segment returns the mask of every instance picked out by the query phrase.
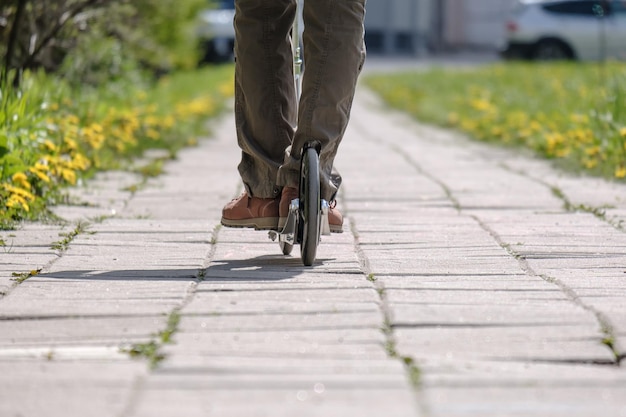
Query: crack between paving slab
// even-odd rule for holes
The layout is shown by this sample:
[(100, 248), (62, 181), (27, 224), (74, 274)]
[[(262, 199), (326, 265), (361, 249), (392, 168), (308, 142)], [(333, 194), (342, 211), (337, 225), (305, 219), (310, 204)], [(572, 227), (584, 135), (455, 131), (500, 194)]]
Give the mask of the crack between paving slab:
[(86, 234), (95, 233), (88, 231), (89, 226), (94, 223), (100, 223), (113, 216), (100, 216), (92, 218), (82, 219), (75, 222), (73, 229), (66, 233), (58, 233), (62, 239), (51, 243), (50, 248), (57, 251), (53, 255), (57, 255), (41, 267), (35, 268), (28, 271), (18, 272), (13, 272), (12, 277), (13, 285), (10, 286), (7, 291), (0, 293), (0, 301), (7, 297), (21, 284), (31, 278), (49, 270), (58, 260), (62, 258), (65, 252), (69, 249), (70, 245), (76, 237)]
[(610, 365), (620, 366), (622, 361), (626, 356), (626, 354), (619, 351), (616, 345), (616, 339), (614, 331), (614, 327), (608, 318), (599, 310), (581, 300), (576, 291), (568, 286), (560, 280), (545, 274), (538, 274), (530, 265), (525, 257), (514, 249), (501, 238), (498, 234), (475, 215), (470, 215), (496, 242), (503, 249), (517, 261), (520, 268), (528, 276), (541, 278), (545, 281), (558, 287), (566, 296), (573, 303), (593, 315), (600, 326), (600, 330), (604, 337), (601, 341), (611, 352), (615, 360)]
[(584, 204), (574, 204), (568, 196), (557, 186), (549, 183), (540, 178), (536, 178), (524, 171), (515, 169), (509, 166), (505, 163), (498, 164), (504, 169), (510, 172), (521, 176), (548, 188), (554, 196), (562, 202), (564, 210), (571, 213), (587, 213), (592, 215), (603, 222), (622, 232), (626, 232), (626, 228), (623, 220), (617, 220), (614, 218), (608, 218), (605, 210), (612, 207), (610, 205), (606, 205), (595, 207)]
[(206, 269), (213, 258), (216, 250), (217, 238), (222, 225), (217, 225), (211, 233), (210, 248), (204, 259), (202, 264), (194, 276), (194, 280), (188, 287), (185, 295), (179, 305), (173, 308), (167, 315), (168, 319), (165, 328), (152, 337), (148, 342), (133, 344), (127, 347), (121, 349), (132, 357), (140, 357), (146, 359), (151, 369), (155, 369), (165, 359), (165, 355), (161, 351), (163, 346), (172, 342), (173, 337), (177, 331), (181, 316), (181, 312), (192, 300), (197, 292), (197, 288), (200, 282), (204, 281), (206, 274)]
[[(604, 337), (601, 341), (611, 352), (614, 358), (613, 365), (620, 366), (622, 361), (626, 358), (626, 352), (621, 352), (616, 345), (616, 339), (613, 326), (608, 318), (599, 310), (581, 300), (576, 292), (558, 279), (544, 274), (539, 274), (535, 272), (524, 257), (513, 249), (510, 245), (503, 241), (497, 233), (486, 225), (481, 219), (474, 215), (468, 215), (475, 221), (508, 253), (517, 260), (520, 267), (526, 275), (540, 278), (547, 282), (557, 286), (573, 303), (593, 315), (600, 326), (600, 330)], [(401, 157), (420, 174), (424, 176), (440, 186), (459, 214), (463, 213), (464, 209), (451, 190), (444, 182), (427, 172), (413, 159), (397, 145), (390, 143), (386, 143), (389, 148)], [(554, 194), (564, 202), (564, 209), (571, 211), (586, 211), (605, 221), (619, 230), (624, 231), (621, 227), (621, 223), (617, 226), (613, 224), (602, 214), (596, 209), (590, 208), (586, 210), (584, 205), (574, 206), (561, 191), (547, 183), (508, 168), (511, 172), (515, 172), (550, 188)]]
[[(377, 279), (371, 268), (369, 260), (361, 247), (359, 239), (359, 235), (355, 220), (350, 217), (350, 227), (353, 237), (355, 249), (361, 269), (369, 282), (371, 282), (379, 297), (379, 307), (382, 317), (383, 322), (380, 328), (384, 336), (385, 340), (384, 347), (388, 357), (401, 363), (404, 369), (415, 396), (416, 405), (421, 415), (425, 416), (429, 415), (428, 407), (422, 390), (421, 371), (413, 358), (407, 355), (403, 355), (398, 352), (391, 312), (388, 301), (386, 291), (384, 284)], [(349, 211), (346, 206), (346, 215)]]
[[(156, 369), (162, 361), (166, 359), (166, 355), (161, 351), (164, 345), (173, 343), (173, 338), (177, 332), (181, 317), (182, 310), (191, 302), (195, 295), (199, 284), (204, 281), (208, 266), (214, 257), (221, 225), (217, 224), (211, 233), (210, 248), (195, 276), (195, 280), (188, 286), (185, 296), (179, 305), (170, 311), (165, 328), (154, 335), (152, 339), (147, 342), (135, 344), (126, 347), (122, 347), (121, 350), (127, 353), (132, 357), (138, 357), (146, 359), (150, 370)], [(127, 402), (120, 416), (123, 417), (133, 415), (142, 393), (144, 381), (141, 377), (134, 386)]]

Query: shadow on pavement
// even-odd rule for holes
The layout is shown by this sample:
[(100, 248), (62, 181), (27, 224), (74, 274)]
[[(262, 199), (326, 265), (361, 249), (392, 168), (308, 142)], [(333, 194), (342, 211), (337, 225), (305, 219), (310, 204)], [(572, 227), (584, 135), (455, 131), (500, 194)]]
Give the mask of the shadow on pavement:
[(304, 267), (301, 261), (297, 256), (287, 257), (280, 255), (266, 255), (253, 258), (232, 260), (215, 259), (207, 268), (136, 269), (104, 270), (86, 270), (60, 271), (40, 274), (32, 278), (33, 281), (37, 279), (50, 278), (71, 280), (120, 281), (192, 281), (199, 280), (204, 282), (217, 281), (276, 281), (292, 279), (307, 271), (311, 271), (316, 267), (331, 259), (318, 259), (313, 267)]

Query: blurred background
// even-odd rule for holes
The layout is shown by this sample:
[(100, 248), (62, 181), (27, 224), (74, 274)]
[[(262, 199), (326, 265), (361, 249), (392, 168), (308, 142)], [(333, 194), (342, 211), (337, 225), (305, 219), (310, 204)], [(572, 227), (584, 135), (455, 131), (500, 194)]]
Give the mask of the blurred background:
[[(565, 59), (596, 60), (608, 57), (626, 59), (626, 2), (619, 0), (374, 0), (368, 0), (365, 26), (366, 32), (365, 38), (369, 55), (420, 57), (449, 53), (473, 51), (498, 53), (506, 58), (541, 59)], [(203, 40), (206, 62), (232, 59), (234, 0), (222, 0), (215, 4), (215, 10), (206, 10), (201, 13), (200, 34)]]

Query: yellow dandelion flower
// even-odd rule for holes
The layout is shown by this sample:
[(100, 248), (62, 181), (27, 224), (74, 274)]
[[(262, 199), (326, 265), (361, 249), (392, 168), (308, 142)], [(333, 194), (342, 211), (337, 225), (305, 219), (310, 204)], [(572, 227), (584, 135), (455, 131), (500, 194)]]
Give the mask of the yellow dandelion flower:
[(50, 183), (51, 180), (50, 179), (48, 175), (41, 170), (36, 167), (30, 167), (29, 170), (32, 173), (44, 182), (46, 183)]
[(73, 185), (76, 183), (76, 174), (74, 170), (66, 168), (61, 168), (60, 172), (64, 180)]
[(157, 140), (160, 138), (160, 134), (157, 130), (153, 129), (147, 129), (146, 133), (145, 133), (147, 137), (153, 140)]
[(156, 117), (152, 115), (149, 115), (144, 118), (143, 123), (146, 126), (153, 126), (158, 125), (159, 121), (160, 120)]
[(594, 159), (588, 159), (588, 158), (583, 160), (583, 165), (588, 169), (592, 169), (596, 167), (598, 163), (598, 161)]
[(620, 136), (624, 138), (626, 138), (626, 127), (622, 127), (619, 131)]
[(45, 172), (49, 171), (49, 166), (48, 168), (47, 161), (44, 157), (43, 161), (46, 162), (46, 163), (38, 162), (36, 162), (33, 168), (37, 170), (45, 171)]
[(79, 147), (78, 146), (75, 140), (68, 137), (64, 138), (64, 143), (70, 151), (71, 150), (75, 150)]
[(1, 184), (5, 190), (6, 190), (13, 195), (16, 195), (28, 200), (32, 201), (36, 198), (35, 197), (31, 192), (25, 189), (5, 183)]
[(614, 174), (616, 178), (623, 179), (621, 178), (626, 178), (626, 166), (621, 166), (617, 167)]
[(495, 137), (500, 137), (503, 135), (504, 131), (502, 127), (498, 126), (493, 126), (491, 129), (491, 135)]
[(534, 121), (531, 122), (529, 126), (529, 129), (534, 132), (539, 132), (543, 130), (543, 128), (541, 124), (539, 122), (534, 120)]
[(94, 122), (89, 127), (96, 133), (102, 133), (104, 129), (102, 125)]
[(71, 114), (67, 116), (66, 115), (65, 121), (67, 124), (72, 125), (78, 125), (80, 121), (80, 120), (77, 115)]
[(79, 170), (84, 171), (88, 169), (90, 164), (89, 159), (82, 154), (81, 153), (77, 153), (73, 158), (70, 164), (71, 167)]
[(31, 189), (31, 185), (26, 174), (22, 172), (17, 172), (19, 173), (15, 173), (12, 177), (12, 181), (23, 188), (29, 190)]
[(49, 140), (45, 140), (43, 143), (44, 148), (48, 151), (50, 152), (54, 152), (57, 150), (57, 146), (51, 141)]
[(595, 156), (600, 154), (601, 150), (599, 146), (594, 146), (585, 149), (585, 153), (589, 156)]
[(589, 117), (586, 115), (577, 113), (575, 114), (570, 115), (570, 120), (575, 123), (583, 124), (587, 124), (589, 121)]
[(5, 204), (7, 208), (20, 208), (20, 207), (26, 211), (29, 212), (30, 208), (28, 202), (22, 197), (16, 194), (12, 194), (9, 198)]
[(164, 127), (168, 129), (174, 126), (175, 122), (175, 118), (171, 115), (168, 115), (162, 120), (161, 125)]
[(492, 110), (494, 108), (492, 104), (487, 100), (483, 99), (475, 99), (470, 102), (470, 105), (476, 110), (485, 112), (488, 111)]

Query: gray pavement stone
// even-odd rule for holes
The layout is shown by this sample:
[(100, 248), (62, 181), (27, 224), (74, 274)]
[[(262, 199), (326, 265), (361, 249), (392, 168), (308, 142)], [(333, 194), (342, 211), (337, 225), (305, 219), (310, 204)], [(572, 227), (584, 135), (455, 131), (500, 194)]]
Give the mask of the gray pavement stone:
[(132, 394), (136, 381), (146, 375), (146, 368), (144, 364), (127, 359), (123, 360), (107, 358), (103, 359), (69, 360), (15, 360), (7, 361), (0, 357), (0, 415), (9, 417), (26, 416), (47, 416), (51, 417), (74, 416), (108, 417), (122, 414)]
[(410, 393), (402, 389), (386, 388), (383, 384), (372, 387), (327, 387), (315, 379), (297, 384), (293, 383), (288, 387), (274, 388), (265, 388), (263, 381), (258, 381), (254, 387), (239, 389), (220, 389), (204, 388), (196, 390), (177, 389), (175, 384), (156, 387), (149, 386), (145, 392), (141, 402), (130, 416), (137, 417), (160, 415), (165, 417), (185, 415), (190, 417), (199, 416), (233, 417), (246, 416), (253, 417), (300, 416), (305, 417), (320, 416), (341, 417), (349, 415), (372, 416), (391, 415), (401, 417), (415, 416), (417, 407)]
[[(214, 125), (214, 137), (164, 165), (165, 175), (149, 180), (133, 194), (124, 189), (140, 180), (135, 174), (110, 173), (72, 191), (71, 200), (90, 202), (56, 208), (70, 223), (64, 226), (28, 225), (0, 236), (14, 246), (0, 255), (0, 415), (207, 416), (513, 416), (626, 416), (624, 364), (616, 356), (626, 354), (626, 280), (626, 233), (620, 225), (626, 211), (626, 185), (561, 173), (547, 163), (469, 141), (456, 133), (424, 126), (384, 107), (366, 91), (360, 91), (354, 104), (352, 122), (336, 162), (345, 179), (338, 206), (345, 215), (344, 233), (323, 238), (314, 268), (302, 267), (297, 246), (289, 257), (263, 232), (219, 227), (222, 206), (242, 190), (236, 169), (239, 158), (230, 115)], [(123, 349), (152, 342), (164, 358), (155, 369), (148, 369), (148, 359), (132, 360)], [(63, 252), (49, 247), (80, 221), (88, 222), (86, 231), (75, 237)], [(40, 268), (42, 272), (17, 285), (10, 273)]]

